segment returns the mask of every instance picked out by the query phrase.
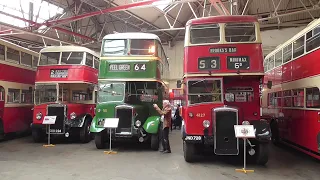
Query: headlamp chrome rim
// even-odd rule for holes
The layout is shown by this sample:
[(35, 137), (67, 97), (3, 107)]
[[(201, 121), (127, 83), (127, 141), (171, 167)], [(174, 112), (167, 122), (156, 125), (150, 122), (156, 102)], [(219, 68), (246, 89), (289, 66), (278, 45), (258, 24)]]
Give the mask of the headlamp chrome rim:
[(42, 117), (42, 113), (40, 112), (36, 114), (36, 118), (37, 120), (41, 120)]
[(76, 113), (74, 112), (73, 111), (70, 115), (70, 119), (72, 120), (76, 118)]
[(139, 127), (141, 126), (141, 121), (139, 120), (138, 119), (135, 123), (136, 126)]
[(207, 128), (210, 127), (210, 121), (208, 120), (204, 120), (203, 123), (203, 127)]

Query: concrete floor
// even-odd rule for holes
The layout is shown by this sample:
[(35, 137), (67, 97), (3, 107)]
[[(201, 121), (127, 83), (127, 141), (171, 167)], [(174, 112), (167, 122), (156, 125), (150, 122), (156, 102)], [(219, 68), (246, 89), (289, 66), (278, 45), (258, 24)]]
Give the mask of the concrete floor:
[(172, 154), (162, 154), (158, 152), (147, 150), (147, 147), (118, 145), (114, 148), (119, 152), (115, 155), (105, 155), (102, 150), (95, 149), (94, 141), (87, 144), (81, 144), (75, 143), (71, 144), (63, 143), (51, 148), (45, 148), (40, 144), (33, 143), (31, 137), (26, 137), (3, 142), (0, 142), (0, 180), (7, 180), (89, 180), (190, 180), (227, 180), (231, 179), (260, 180), (295, 180), (319, 180), (320, 176), (320, 163), (317, 161), (303, 154), (288, 148), (281, 148), (272, 146), (270, 160), (266, 167), (252, 165), (248, 165), (248, 169), (254, 169), (255, 173), (245, 174), (235, 172), (235, 168), (242, 168), (242, 160), (236, 160), (230, 161), (223, 158), (205, 158), (197, 163), (189, 164), (184, 161), (182, 151), (182, 143), (179, 132), (174, 130), (170, 137), (172, 149)]

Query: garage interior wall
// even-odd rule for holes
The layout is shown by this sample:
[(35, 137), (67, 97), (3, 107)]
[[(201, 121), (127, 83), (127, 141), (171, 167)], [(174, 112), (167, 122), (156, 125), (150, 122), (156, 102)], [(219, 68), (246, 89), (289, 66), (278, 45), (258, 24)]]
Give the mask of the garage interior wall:
[[(166, 54), (169, 59), (170, 69), (170, 76), (169, 87), (170, 89), (175, 88), (176, 88), (176, 82), (177, 80), (181, 80), (183, 75), (183, 63), (184, 49), (184, 45), (183, 41), (179, 41), (175, 43), (173, 47), (169, 47), (168, 45), (164, 45), (164, 50)], [(261, 34), (263, 45), (264, 55), (266, 55), (276, 48), (279, 45), (283, 43), (289, 39), (300, 31), (306, 27), (299, 27), (295, 28), (289, 28), (273, 30), (262, 31)]]

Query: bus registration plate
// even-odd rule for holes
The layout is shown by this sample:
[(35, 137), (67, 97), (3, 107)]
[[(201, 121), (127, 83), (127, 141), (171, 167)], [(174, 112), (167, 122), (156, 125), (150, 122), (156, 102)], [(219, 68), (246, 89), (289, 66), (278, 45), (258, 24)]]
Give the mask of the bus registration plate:
[(202, 137), (200, 136), (188, 136), (188, 134), (185, 138), (185, 141), (201, 141), (202, 139)]

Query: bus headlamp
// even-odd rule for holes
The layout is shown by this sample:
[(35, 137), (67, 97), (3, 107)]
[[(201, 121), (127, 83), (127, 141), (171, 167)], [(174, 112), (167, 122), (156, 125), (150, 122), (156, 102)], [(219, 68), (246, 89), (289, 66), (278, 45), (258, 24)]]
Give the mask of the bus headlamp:
[(244, 121), (243, 120), (242, 125), (250, 125), (250, 122), (248, 121)]
[(228, 102), (233, 102), (234, 100), (234, 94), (232, 93), (226, 93), (225, 96), (225, 100)]
[(76, 118), (76, 113), (74, 112), (73, 111), (70, 115), (70, 119), (72, 120)]
[(210, 125), (210, 121), (208, 120), (204, 120), (203, 122), (203, 126), (206, 128), (208, 128)]
[(42, 118), (42, 113), (40, 112), (36, 114), (36, 119), (39, 120)]
[(139, 127), (141, 126), (141, 121), (139, 120), (138, 119), (135, 123), (136, 126)]

